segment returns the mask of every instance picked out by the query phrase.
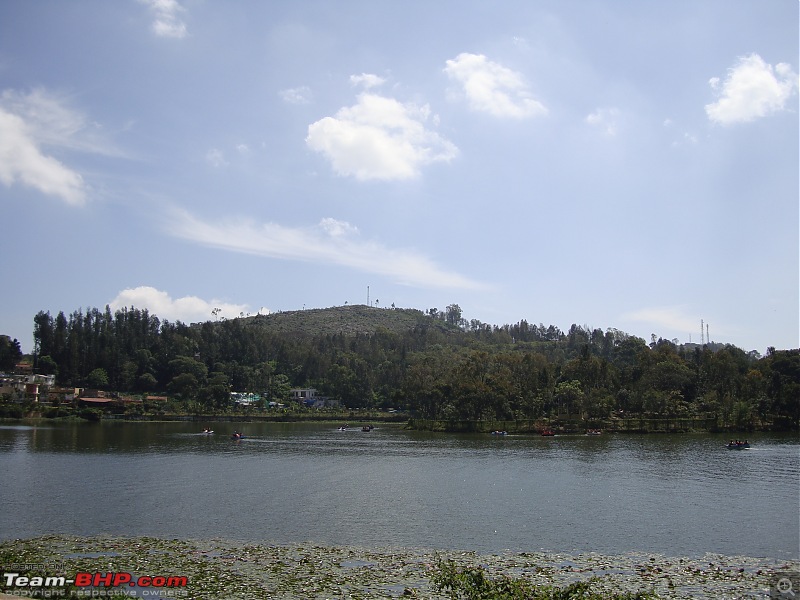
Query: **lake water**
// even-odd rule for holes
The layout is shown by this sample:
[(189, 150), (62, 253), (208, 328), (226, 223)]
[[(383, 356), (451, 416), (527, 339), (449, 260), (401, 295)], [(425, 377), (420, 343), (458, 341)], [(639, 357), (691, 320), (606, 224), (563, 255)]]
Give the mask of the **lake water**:
[[(441, 548), (495, 552), (505, 550), (524, 551), (624, 553), (634, 551), (693, 556), (709, 553), (798, 559), (800, 540), (800, 445), (796, 435), (752, 434), (750, 450), (726, 450), (727, 436), (705, 434), (568, 436), (551, 437), (434, 434), (380, 424), (368, 434), (356, 427), (342, 432), (333, 424), (213, 423), (216, 435), (199, 434), (205, 424), (179, 422), (161, 423), (106, 422), (90, 424), (0, 425), (0, 540), (54, 533), (85, 535), (103, 534), (189, 538), (222, 538), (262, 543), (316, 542), (321, 544)], [(242, 428), (249, 437), (235, 442), (228, 436), (235, 426)]]

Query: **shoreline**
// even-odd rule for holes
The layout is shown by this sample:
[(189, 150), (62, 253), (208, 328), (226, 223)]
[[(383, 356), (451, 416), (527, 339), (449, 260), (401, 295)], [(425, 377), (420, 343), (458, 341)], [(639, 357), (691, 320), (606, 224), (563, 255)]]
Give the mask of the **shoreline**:
[(426, 431), (439, 433), (486, 434), (496, 431), (505, 431), (513, 435), (539, 436), (542, 429), (551, 429), (558, 435), (580, 435), (591, 429), (601, 430), (603, 434), (639, 435), (702, 434), (720, 434), (731, 435), (764, 433), (797, 434), (800, 430), (796, 425), (781, 427), (774, 424), (741, 428), (698, 427), (685, 425), (691, 419), (629, 419), (626, 426), (601, 422), (589, 422), (580, 426), (550, 421), (545, 427), (537, 420), (534, 426), (524, 419), (525, 425), (520, 426), (520, 421), (491, 421), (461, 422), (428, 421), (402, 416), (351, 413), (340, 415), (186, 415), (175, 414), (155, 415), (105, 415), (95, 420), (86, 419), (76, 415), (53, 417), (34, 415), (19, 417), (0, 417), (0, 422), (18, 422), (34, 424), (45, 423), (118, 423), (122, 422), (135, 423), (186, 422), (209, 423), (324, 423), (350, 421), (360, 425), (364, 423), (380, 423), (413, 431)]
[[(0, 541), (0, 558), (37, 566), (41, 576), (70, 575), (76, 572), (129, 572), (139, 575), (187, 576), (186, 598), (389, 598), (404, 597), (436, 599), (449, 597), (435, 592), (429, 580), (439, 561), (452, 561), (460, 568), (482, 568), (488, 577), (506, 576), (526, 579), (537, 585), (563, 586), (596, 578), (592, 587), (601, 593), (654, 592), (661, 598), (714, 598), (727, 597), (768, 598), (770, 587), (782, 576), (796, 576), (800, 568), (800, 560), (707, 554), (696, 557), (670, 557), (655, 553), (633, 552), (617, 555), (590, 553), (574, 554), (554, 552), (510, 552), (487, 554), (464, 551), (392, 547), (329, 546), (309, 542), (288, 544), (252, 543), (217, 539), (189, 540), (142, 537), (49, 535), (26, 539)], [(0, 564), (4, 572), (11, 565)]]

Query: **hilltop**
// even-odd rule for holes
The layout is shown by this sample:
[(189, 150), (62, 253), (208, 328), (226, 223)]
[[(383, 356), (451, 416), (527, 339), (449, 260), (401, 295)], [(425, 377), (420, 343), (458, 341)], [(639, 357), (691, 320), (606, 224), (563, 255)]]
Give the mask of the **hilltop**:
[(300, 336), (320, 336), (341, 334), (348, 336), (359, 334), (369, 334), (384, 330), (399, 334), (407, 332), (421, 326), (438, 328), (443, 331), (459, 331), (458, 327), (453, 327), (416, 309), (386, 308), (376, 308), (363, 305), (346, 305), (336, 307), (272, 313), (267, 315), (258, 315), (237, 319), (244, 324), (257, 326), (264, 331), (272, 333), (291, 333)]

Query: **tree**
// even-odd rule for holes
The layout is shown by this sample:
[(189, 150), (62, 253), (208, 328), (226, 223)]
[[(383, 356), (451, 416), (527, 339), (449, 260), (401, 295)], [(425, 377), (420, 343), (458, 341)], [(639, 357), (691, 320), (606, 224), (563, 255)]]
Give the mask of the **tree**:
[(92, 388), (103, 389), (107, 388), (109, 383), (109, 378), (105, 369), (101, 368), (96, 368), (90, 372), (87, 378), (87, 385)]
[(38, 373), (45, 375), (57, 375), (58, 371), (58, 366), (56, 362), (53, 358), (48, 355), (40, 357), (38, 361), (38, 365), (37, 369)]
[(191, 374), (195, 379), (198, 384), (204, 384), (206, 380), (208, 370), (206, 365), (192, 358), (185, 356), (179, 356), (168, 362), (169, 369), (175, 377), (182, 374)]
[(157, 387), (158, 383), (154, 375), (150, 373), (144, 373), (138, 377), (136, 381), (136, 385), (140, 390), (145, 391), (152, 391)]
[(462, 311), (459, 305), (454, 303), (446, 307), (445, 321), (449, 324), (457, 326), (461, 326), (460, 325), (462, 318)]
[(291, 393), (291, 386), (289, 378), (283, 374), (278, 374), (270, 377), (270, 378), (267, 390), (267, 394), (270, 401), (283, 402), (287, 400)]
[(168, 385), (167, 388), (170, 393), (178, 395), (185, 398), (193, 398), (199, 388), (199, 385), (196, 377), (190, 373), (181, 373), (173, 378)]
[(53, 345), (54, 338), (53, 325), (53, 321), (49, 312), (39, 311), (34, 318), (34, 353), (37, 355), (45, 354), (50, 355)]
[(582, 407), (582, 402), (584, 397), (584, 393), (580, 382), (576, 380), (561, 381), (556, 387), (555, 392), (555, 399), (557, 403), (559, 416), (563, 413), (568, 414), (579, 411)]
[(17, 339), (12, 340), (8, 335), (0, 335), (0, 371), (12, 371), (22, 357), (22, 354), (19, 343)]

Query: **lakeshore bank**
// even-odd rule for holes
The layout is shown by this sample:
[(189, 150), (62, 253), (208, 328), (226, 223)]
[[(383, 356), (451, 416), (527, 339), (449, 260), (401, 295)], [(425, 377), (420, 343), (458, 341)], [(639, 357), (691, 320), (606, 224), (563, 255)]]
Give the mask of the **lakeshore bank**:
[[(592, 589), (601, 594), (650, 591), (662, 598), (688, 599), (705, 598), (769, 598), (779, 580), (797, 582), (800, 561), (711, 554), (694, 557), (668, 557), (656, 554), (634, 552), (618, 555), (548, 553), (540, 552), (485, 554), (447, 550), (327, 546), (305, 543), (282, 545), (243, 543), (221, 540), (185, 540), (142, 537), (83, 537), (53, 535), (21, 540), (0, 541), (0, 567), (4, 573), (15, 572), (25, 576), (72, 576), (76, 573), (131, 573), (134, 577), (146, 576), (186, 577), (187, 587), (159, 589), (161, 596), (197, 599), (314, 599), (331, 598), (368, 599), (404, 597), (433, 599), (450, 597), (434, 591), (430, 579), (440, 561), (452, 561), (460, 568), (482, 568), (488, 577), (524, 578), (537, 585), (565, 586), (575, 582), (593, 579)], [(136, 597), (159, 597), (153, 588), (122, 588), (97, 589)], [(31, 588), (9, 587), (4, 577), (0, 591), (13, 597), (30, 596)], [(65, 597), (73, 597), (72, 590), (63, 588)]]

